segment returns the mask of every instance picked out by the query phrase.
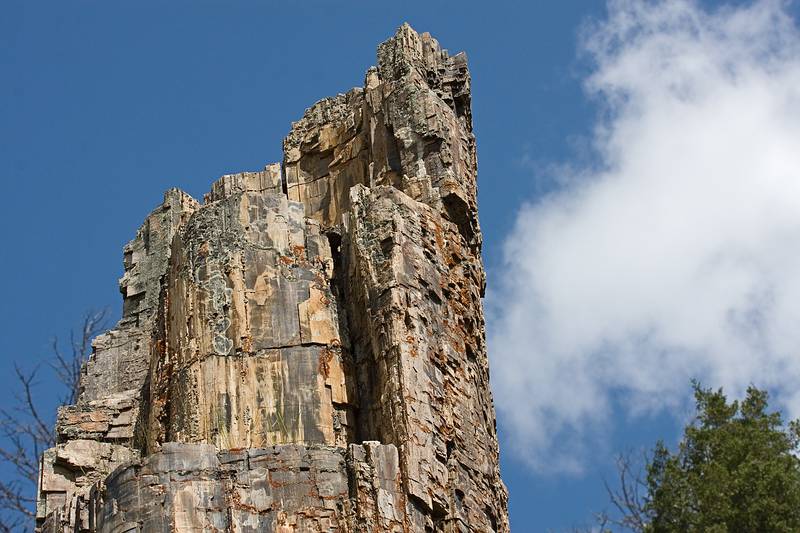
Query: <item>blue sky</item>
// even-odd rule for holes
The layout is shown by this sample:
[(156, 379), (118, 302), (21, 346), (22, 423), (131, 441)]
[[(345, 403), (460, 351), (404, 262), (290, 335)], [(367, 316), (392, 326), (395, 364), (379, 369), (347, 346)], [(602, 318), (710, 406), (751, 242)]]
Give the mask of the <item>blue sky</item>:
[[(169, 2), (26, 2), (11, 0), (0, 18), (0, 158), (4, 198), (0, 221), (3, 352), (3, 401), (10, 397), (12, 361), (34, 364), (47, 354), (51, 335), (65, 335), (87, 308), (108, 307), (119, 314), (117, 280), (122, 274), (121, 249), (167, 188), (178, 186), (198, 198), (223, 173), (257, 169), (281, 158), (281, 141), (291, 125), (316, 100), (361, 85), (365, 70), (375, 62), (375, 47), (406, 20), (418, 31), (431, 31), (447, 49), (467, 52), (473, 79), (473, 109), (479, 161), (479, 198), (494, 329), (491, 358), (500, 401), (521, 406), (518, 417), (500, 413), (503, 476), (510, 490), (512, 527), (517, 531), (563, 530), (586, 522), (607, 504), (602, 477), (612, 477), (614, 452), (651, 446), (657, 438), (675, 441), (689, 394), (688, 378), (697, 375), (734, 388), (753, 379), (788, 391), (794, 383), (754, 371), (732, 376), (725, 370), (759, 354), (767, 368), (787, 368), (786, 347), (730, 346), (694, 334), (664, 335), (672, 324), (683, 332), (673, 310), (699, 308), (697, 321), (740, 309), (734, 303), (706, 309), (692, 299), (694, 285), (673, 273), (698, 266), (693, 263), (664, 270), (631, 259), (650, 242), (673, 242), (676, 220), (693, 220), (690, 208), (650, 222), (664, 230), (643, 236), (613, 228), (638, 226), (635, 212), (620, 221), (602, 211), (605, 197), (657, 211), (643, 200), (651, 189), (686, 206), (715, 197), (721, 213), (739, 205), (701, 178), (684, 183), (646, 161), (687, 161), (679, 176), (708, 175), (705, 159), (685, 146), (666, 156), (654, 149), (686, 136), (684, 130), (662, 139), (649, 134), (674, 131), (674, 115), (706, 125), (731, 116), (730, 108), (710, 106), (728, 94), (733, 103), (795, 101), (766, 82), (794, 80), (796, 29), (782, 28), (788, 59), (771, 49), (760, 52), (776, 61), (777, 68), (761, 78), (744, 68), (741, 79), (754, 81), (750, 94), (715, 79), (680, 78), (690, 58), (704, 57), (710, 64), (756, 65), (748, 50), (729, 56), (723, 51), (771, 32), (772, 18), (744, 30), (723, 16), (703, 14), (717, 3), (682, 4), (705, 38), (681, 37), (686, 18), (663, 12), (634, 13), (643, 29), (668, 19), (679, 28), (663, 36), (675, 60), (660, 71), (678, 75), (691, 96), (650, 98), (675, 80), (633, 75), (665, 50), (616, 26), (602, 2), (391, 2)], [(565, 411), (542, 396), (558, 397), (542, 380), (514, 381), (506, 376), (535, 371), (549, 347), (568, 361), (584, 361), (567, 372), (582, 379), (555, 384), (561, 391), (583, 390), (596, 412), (576, 403)], [(782, 255), (737, 242), (735, 249), (770, 274), (756, 280), (793, 295), (796, 286), (787, 274), (770, 268)], [(640, 272), (660, 272), (680, 301), (626, 287), (619, 279), (637, 280)], [(796, 124), (755, 119), (723, 127), (723, 132), (750, 125), (769, 129), (764, 152), (790, 138)], [(768, 340), (797, 309), (779, 302), (767, 311)], [(519, 332), (521, 317), (554, 327), (546, 345)], [(797, 220), (778, 218), (753, 237), (761, 243), (795, 228)], [(722, 294), (742, 281), (740, 270), (712, 271)], [(569, 302), (568, 306), (531, 309), (526, 303), (540, 296)], [(670, 369), (671, 387), (660, 386), (652, 375), (639, 375), (660, 367)], [(611, 98), (620, 86), (642, 106), (632, 109)], [(644, 330), (644, 364), (631, 354), (631, 336), (640, 339)], [(575, 299), (573, 287), (608, 287), (605, 292)], [(608, 253), (620, 265), (640, 265), (630, 270), (598, 268)], [(625, 296), (628, 291), (646, 294), (660, 305), (650, 307)], [(727, 170), (773, 168), (760, 161), (744, 167), (731, 157)], [(602, 239), (633, 244), (585, 252)], [(775, 196), (794, 191), (777, 170)], [(693, 147), (720, 133), (698, 127)], [(781, 10), (776, 2), (761, 2), (750, 15)], [(720, 349), (738, 359), (726, 362), (701, 354)], [(616, 329), (597, 326), (599, 314), (612, 316)], [(760, 185), (741, 177), (741, 197)], [(552, 382), (565, 375), (551, 369), (538, 373)], [(688, 101), (684, 116), (663, 112)], [(663, 266), (684, 247), (655, 258)], [(574, 333), (562, 318), (560, 312), (576, 317)], [(637, 385), (631, 387), (600, 374), (622, 376)], [(652, 184), (633, 181), (633, 175), (654, 175)], [(727, 243), (727, 234), (716, 232), (708, 240)], [(542, 437), (542, 428), (551, 428), (558, 442)], [(616, 2), (617, 15), (636, 3)], [(576, 263), (582, 274), (562, 280)], [(704, 154), (738, 145), (710, 145)], [(774, 157), (789, 169), (793, 163), (780, 153)], [(525, 354), (520, 345), (532, 346), (540, 356)], [(653, 320), (642, 324), (632, 319), (644, 313)], [(605, 27), (591, 29), (590, 21), (606, 21)], [(787, 393), (785, 405), (791, 409), (795, 398)], [(545, 266), (530, 274), (531, 263)], [(675, 48), (688, 41), (694, 49)], [(626, 142), (637, 150), (626, 155)], [(706, 302), (718, 293), (701, 294)]]

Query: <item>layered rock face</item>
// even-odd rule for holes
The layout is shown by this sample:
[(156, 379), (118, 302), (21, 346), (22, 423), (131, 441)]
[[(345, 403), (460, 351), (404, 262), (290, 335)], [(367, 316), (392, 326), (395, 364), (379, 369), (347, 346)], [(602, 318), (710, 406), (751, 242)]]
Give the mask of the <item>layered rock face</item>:
[(295, 124), (284, 142), (284, 161), (261, 171), (222, 176), (201, 204), (178, 190), (169, 190), (124, 252), (123, 317), (117, 327), (94, 340), (94, 352), (85, 366), (79, 403), (59, 409), (56, 447), (45, 452), (42, 462), (36, 525), (42, 531), (180, 531), (417, 532), (508, 531), (506, 491), (499, 475), (495, 416), (490, 392), (481, 300), (485, 285), (476, 199), (476, 156), (470, 108), (470, 79), (464, 54), (449, 56), (434, 39), (405, 25), (378, 49), (378, 66), (368, 70), (364, 87), (318, 102)]

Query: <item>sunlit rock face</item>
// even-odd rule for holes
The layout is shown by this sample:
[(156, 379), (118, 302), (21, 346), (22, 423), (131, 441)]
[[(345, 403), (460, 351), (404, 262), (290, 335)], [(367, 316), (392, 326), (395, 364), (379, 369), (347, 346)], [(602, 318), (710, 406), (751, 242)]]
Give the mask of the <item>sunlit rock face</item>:
[(94, 352), (85, 366), (79, 402), (59, 410), (57, 446), (43, 455), (37, 514), (38, 530), (54, 531), (508, 531), (506, 491), (499, 474), (495, 418), (489, 386), (482, 303), (485, 282), (476, 201), (476, 159), (470, 107), (470, 78), (464, 53), (450, 57), (433, 38), (405, 26), (378, 48), (378, 66), (368, 70), (363, 88), (317, 102), (295, 123), (284, 141), (284, 160), (259, 171), (222, 176), (201, 203), (171, 189), (125, 250), (125, 274), (119, 283), (124, 297), (124, 316), (116, 328), (94, 340)]

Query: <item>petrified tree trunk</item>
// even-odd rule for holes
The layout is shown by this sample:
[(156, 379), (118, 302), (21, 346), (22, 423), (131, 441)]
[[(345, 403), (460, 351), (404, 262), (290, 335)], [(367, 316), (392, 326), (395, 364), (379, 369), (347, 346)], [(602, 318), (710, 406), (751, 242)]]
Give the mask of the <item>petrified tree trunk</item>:
[(463, 53), (450, 57), (433, 38), (404, 26), (378, 49), (378, 67), (368, 70), (364, 87), (316, 103), (293, 128), (284, 142), (284, 161), (262, 171), (224, 176), (214, 184), (202, 205), (180, 191), (171, 190), (125, 250), (124, 314), (116, 328), (96, 339), (77, 405), (60, 408), (57, 426), (58, 445), (43, 455), (37, 517), (41, 531), (508, 531), (506, 492), (499, 475), (495, 417), (490, 394), (481, 299), (485, 285), (476, 202), (476, 157), (470, 110), (470, 79)]

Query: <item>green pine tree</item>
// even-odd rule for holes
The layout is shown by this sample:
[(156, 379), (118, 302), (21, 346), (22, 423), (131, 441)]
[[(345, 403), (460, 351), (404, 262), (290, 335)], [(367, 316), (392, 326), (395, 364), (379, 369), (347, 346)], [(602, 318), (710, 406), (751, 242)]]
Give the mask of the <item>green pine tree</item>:
[(693, 383), (698, 415), (685, 429), (684, 436), (676, 452), (671, 452), (659, 441), (647, 469), (646, 483), (648, 491), (644, 504), (644, 514), (650, 519), (644, 530), (654, 532), (764, 533), (800, 531), (800, 461), (797, 456), (800, 439), (800, 425), (797, 420), (784, 427), (780, 412), (768, 412), (768, 393), (751, 386), (744, 400), (729, 402), (721, 390), (704, 389), (697, 383)]

